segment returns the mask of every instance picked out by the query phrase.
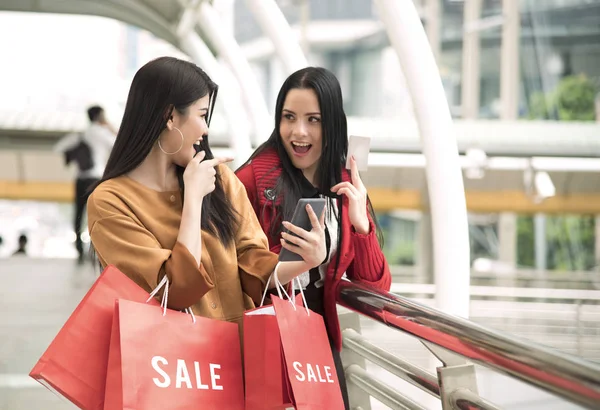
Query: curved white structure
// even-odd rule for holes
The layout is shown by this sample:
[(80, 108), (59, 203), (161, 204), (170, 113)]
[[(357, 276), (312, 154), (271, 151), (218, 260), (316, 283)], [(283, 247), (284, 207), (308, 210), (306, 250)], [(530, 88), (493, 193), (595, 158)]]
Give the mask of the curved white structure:
[(248, 7), (251, 11), (260, 27), (274, 45), (275, 50), (283, 65), (287, 75), (309, 65), (300, 45), (297, 36), (295, 36), (287, 20), (274, 0), (246, 0)]
[(466, 202), (456, 139), (453, 132), (453, 124), (438, 69), (417, 11), (412, 1), (384, 0), (374, 0), (393, 46), (399, 58), (412, 99), (419, 128), (425, 157), (430, 207), (432, 220), (434, 265), (437, 307), (443, 311), (465, 317), (469, 316), (470, 256)]
[(208, 2), (204, 1), (200, 5), (197, 15), (199, 23), (205, 36), (216, 48), (219, 53), (228, 64), (236, 78), (242, 91), (242, 97), (254, 129), (255, 143), (259, 143), (267, 139), (272, 130), (273, 120), (269, 114), (263, 94), (249, 64), (232, 34), (224, 29), (219, 15)]

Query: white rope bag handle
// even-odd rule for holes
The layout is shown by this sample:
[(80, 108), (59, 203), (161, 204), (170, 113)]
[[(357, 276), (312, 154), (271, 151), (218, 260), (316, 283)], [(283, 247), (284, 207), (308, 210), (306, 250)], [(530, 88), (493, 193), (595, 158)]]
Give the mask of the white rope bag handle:
[[(296, 306), (294, 302), (294, 297), (289, 295), (285, 289), (284, 285), (280, 281), (278, 277), (278, 271), (279, 267), (282, 262), (278, 262), (275, 267), (273, 273), (269, 277), (265, 286), (265, 289), (262, 296), (260, 307), (264, 305), (265, 298), (268, 291), (271, 278), (275, 281), (276, 288), (278, 295), (281, 299), (286, 299), (290, 302), (294, 309), (296, 309)], [(301, 296), (306, 310), (308, 315), (310, 315), (310, 311), (308, 308), (306, 300), (300, 281), (299, 277), (297, 277), (292, 280), (291, 285), (291, 295), (295, 295), (295, 288), (294, 283), (297, 281)], [(285, 298), (282, 296), (285, 295)]]
[[(167, 275), (165, 275), (157, 286), (150, 294), (146, 302), (147, 303), (154, 297), (155, 297), (162, 288), (165, 287), (162, 298), (161, 305), (163, 309), (163, 316), (166, 316), (168, 300), (169, 286), (169, 281)], [(196, 319), (191, 306), (187, 308), (183, 312), (190, 314), (192, 318), (193, 323), (196, 323)]]

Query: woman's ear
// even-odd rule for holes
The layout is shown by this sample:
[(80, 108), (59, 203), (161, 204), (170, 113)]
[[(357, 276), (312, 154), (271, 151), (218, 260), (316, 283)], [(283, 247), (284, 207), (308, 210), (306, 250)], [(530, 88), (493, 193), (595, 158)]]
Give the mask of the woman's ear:
[(172, 131), (174, 127), (173, 116), (171, 115), (168, 119), (166, 124), (166, 128), (170, 131)]
[(174, 125), (173, 120), (173, 112), (174, 108), (173, 105), (169, 105), (168, 109), (167, 110), (164, 115), (164, 119), (166, 120), (166, 126), (170, 131), (173, 130)]

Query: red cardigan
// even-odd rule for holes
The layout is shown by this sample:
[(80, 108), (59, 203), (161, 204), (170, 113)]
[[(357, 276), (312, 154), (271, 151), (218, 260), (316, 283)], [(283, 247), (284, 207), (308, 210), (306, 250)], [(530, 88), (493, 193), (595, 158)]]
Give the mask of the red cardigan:
[[(335, 268), (335, 255), (331, 260), (326, 275), (324, 289), (324, 307), (329, 336), (338, 350), (341, 350), (342, 340), (336, 306), (336, 296), (337, 286), (345, 273), (350, 280), (375, 287), (389, 292), (391, 284), (391, 276), (388, 264), (380, 248), (375, 232), (375, 226), (369, 215), (370, 227), (369, 233), (365, 235), (356, 233), (350, 222), (348, 209), (349, 201), (344, 195), (342, 199), (343, 213), (343, 218), (341, 222), (342, 241), (338, 249), (341, 253), (337, 272)], [(281, 173), (281, 164), (277, 153), (273, 150), (267, 150), (235, 173), (246, 188), (247, 193), (264, 232), (268, 235), (270, 250), (278, 254), (281, 250), (280, 237), (270, 237), (269, 234), (275, 211), (273, 199), (269, 195)], [(344, 171), (342, 177), (343, 181), (350, 181), (349, 173)]]

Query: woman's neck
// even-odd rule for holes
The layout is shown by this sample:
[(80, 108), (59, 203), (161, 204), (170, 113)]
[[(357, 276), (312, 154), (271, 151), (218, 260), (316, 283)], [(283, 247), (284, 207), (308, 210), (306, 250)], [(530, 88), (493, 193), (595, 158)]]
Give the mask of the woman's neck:
[(161, 192), (179, 190), (179, 185), (176, 172), (176, 167), (171, 161), (169, 157), (165, 155), (155, 146), (150, 153), (139, 166), (127, 174), (131, 178), (147, 187)]
[(312, 185), (316, 187), (318, 186), (317, 181), (317, 175), (316, 168), (318, 167), (314, 166), (316, 167), (310, 167), (302, 170), (302, 172), (304, 176)]

